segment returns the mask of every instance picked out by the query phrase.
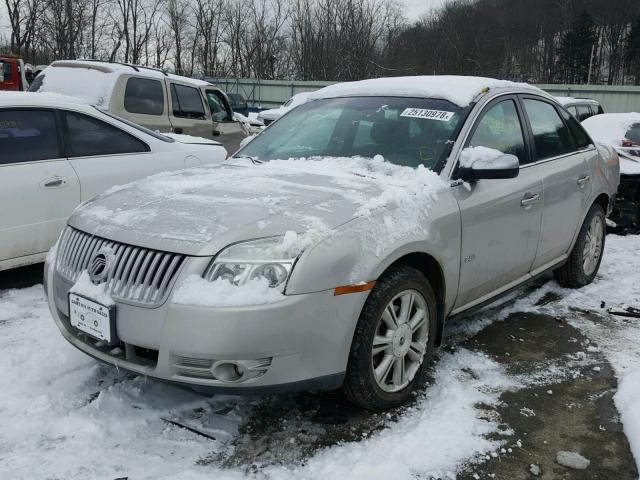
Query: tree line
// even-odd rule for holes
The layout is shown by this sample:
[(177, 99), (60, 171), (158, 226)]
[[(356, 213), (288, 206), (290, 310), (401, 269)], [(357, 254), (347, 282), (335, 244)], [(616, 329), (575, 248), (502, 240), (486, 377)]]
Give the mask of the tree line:
[(9, 25), (8, 35), (0, 39), (0, 51), (22, 55), (31, 64), (46, 64), (57, 59), (89, 58), (152, 66), (190, 76), (343, 81), (389, 75), (444, 74), (480, 75), (539, 83), (571, 83), (640, 84), (640, 0), (454, 0), (412, 22), (403, 17), (401, 6), (392, 0), (3, 0), (7, 13), (0, 21)]

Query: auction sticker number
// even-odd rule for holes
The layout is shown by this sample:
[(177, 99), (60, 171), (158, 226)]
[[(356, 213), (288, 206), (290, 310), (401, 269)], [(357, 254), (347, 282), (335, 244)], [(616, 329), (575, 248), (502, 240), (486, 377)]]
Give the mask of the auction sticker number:
[(454, 112), (427, 109), (413, 108), (406, 108), (401, 114), (400, 116), (405, 117), (419, 118), (435, 120), (447, 122), (454, 116)]

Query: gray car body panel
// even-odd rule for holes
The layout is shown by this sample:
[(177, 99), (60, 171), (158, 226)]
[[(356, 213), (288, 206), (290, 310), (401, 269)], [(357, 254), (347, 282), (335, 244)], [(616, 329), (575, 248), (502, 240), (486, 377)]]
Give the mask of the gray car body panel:
[[(167, 380), (184, 381), (172, 375), (169, 356), (176, 352), (206, 355), (207, 348), (225, 358), (264, 355), (276, 357), (279, 367), (246, 386), (277, 385), (344, 372), (353, 332), (368, 292), (336, 296), (332, 292), (337, 286), (354, 285), (378, 279), (391, 264), (408, 255), (418, 253), (432, 257), (440, 267), (443, 283), (442, 318), (464, 312), (522, 283), (548, 268), (560, 265), (568, 256), (590, 206), (602, 195), (612, 199), (619, 181), (618, 157), (605, 158), (593, 145), (567, 158), (548, 159), (522, 166), (518, 178), (501, 180), (482, 180), (466, 185), (454, 178), (455, 167), (473, 126), (489, 102), (503, 95), (535, 95), (554, 103), (553, 97), (518, 88), (500, 88), (478, 96), (439, 175), (450, 185), (431, 206), (420, 229), (387, 241), (370, 243), (378, 235), (385, 216), (403, 215), (402, 209), (385, 209), (366, 217), (356, 215), (357, 206), (332, 193), (326, 179), (304, 174), (295, 179), (296, 189), (287, 193), (288, 208), (304, 211), (323, 201), (332, 205), (323, 220), (333, 227), (332, 233), (300, 254), (286, 288), (287, 300), (268, 306), (228, 308), (198, 308), (171, 304), (171, 298), (161, 307), (142, 313), (149, 322), (162, 322), (162, 334), (148, 336), (137, 315), (145, 309), (125, 307), (120, 318), (125, 339), (144, 346), (144, 339), (160, 352), (157, 370), (141, 372), (139, 367), (124, 367)], [(68, 223), (75, 228), (120, 242), (193, 256), (181, 276), (202, 273), (214, 255), (231, 243), (301, 230), (305, 226), (287, 217), (272, 217), (269, 226), (261, 229), (259, 221), (269, 217), (269, 210), (259, 204), (237, 207), (221, 204), (206, 209), (194, 217), (181, 211), (174, 197), (155, 198), (150, 201), (156, 210), (172, 212), (170, 216), (150, 217), (138, 226), (105, 224), (84, 213), (94, 207), (116, 209), (125, 204), (134, 209), (145, 201), (145, 195), (135, 185), (98, 197), (76, 211)], [(67, 340), (96, 357), (96, 352), (64, 329), (65, 288), (49, 298), (50, 307)], [(212, 225), (210, 238), (185, 238), (201, 224)], [(528, 209), (520, 201), (528, 194), (540, 194), (540, 201)], [(590, 176), (585, 188), (578, 188), (576, 181), (585, 174)], [(222, 186), (217, 191), (205, 192), (211, 195), (235, 194)], [(60, 283), (51, 267), (47, 272), (49, 283)], [(169, 234), (159, 238), (156, 233), (162, 230)], [(228, 168), (261, 168), (251, 165)], [(552, 214), (545, 215), (544, 208), (552, 208)], [(379, 193), (372, 185), (371, 196)], [(224, 231), (214, 228), (224, 224)], [(190, 382), (205, 385), (211, 382)]]

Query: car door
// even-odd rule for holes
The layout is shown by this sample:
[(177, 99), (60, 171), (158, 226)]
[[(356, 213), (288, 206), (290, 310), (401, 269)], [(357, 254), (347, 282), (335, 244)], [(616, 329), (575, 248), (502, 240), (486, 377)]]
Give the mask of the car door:
[(201, 93), (199, 88), (173, 82), (169, 82), (169, 86), (171, 103), (170, 118), (174, 133), (182, 134), (213, 139), (214, 125), (205, 107)]
[(115, 185), (121, 185), (159, 172), (184, 168), (185, 155), (179, 151), (153, 152), (147, 143), (121, 128), (95, 117), (74, 111), (63, 111), (64, 138), (66, 154), (80, 181), (82, 202)]
[(535, 258), (542, 212), (542, 181), (537, 171), (521, 168), (529, 162), (530, 154), (522, 121), (522, 112), (516, 98), (512, 96), (502, 96), (489, 103), (478, 118), (468, 138), (466, 147), (486, 147), (517, 156), (521, 165), (518, 177), (509, 179), (483, 179), (457, 188), (455, 194), (460, 208), (462, 234), (459, 291), (454, 310), (454, 314), (481, 302), (502, 290), (506, 289), (527, 278)]
[(241, 142), (246, 136), (240, 123), (234, 120), (233, 115), (233, 111), (224, 95), (222, 91), (214, 88), (205, 88), (205, 93), (214, 123), (215, 131), (219, 134), (216, 139), (224, 145), (228, 152), (232, 154), (238, 150)]
[(542, 177), (544, 196), (541, 229), (537, 255), (533, 267), (533, 271), (544, 270), (567, 254), (579, 226), (591, 188), (587, 159), (596, 152), (585, 134), (579, 147), (566, 122), (577, 120), (565, 114), (550, 101), (539, 97), (522, 96), (522, 102), (531, 136), (534, 161), (529, 168), (538, 172)]
[(44, 253), (54, 244), (68, 217), (80, 201), (80, 189), (77, 176), (67, 160), (63, 157), (55, 111), (43, 109), (20, 109), (6, 108), (0, 110), (0, 203), (2, 207), (0, 218), (0, 261)]

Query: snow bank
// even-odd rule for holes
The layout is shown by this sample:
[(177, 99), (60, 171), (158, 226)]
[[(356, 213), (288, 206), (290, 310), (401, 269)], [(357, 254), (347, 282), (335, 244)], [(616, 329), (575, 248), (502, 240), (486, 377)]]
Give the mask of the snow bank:
[[(624, 431), (629, 441), (631, 451), (640, 471), (640, 364), (630, 374), (623, 376), (618, 385), (618, 390), (614, 397), (615, 404), (620, 414)], [(640, 340), (640, 334), (634, 339), (629, 339), (629, 341), (636, 341)]]
[(195, 306), (212, 307), (224, 307), (260, 305), (278, 302), (286, 297), (278, 289), (269, 287), (268, 279), (262, 278), (251, 279), (238, 287), (221, 278), (212, 282), (206, 280), (199, 275), (188, 275), (176, 290), (172, 298), (173, 303)]
[(329, 98), (351, 96), (407, 96), (435, 98), (445, 99), (461, 107), (466, 107), (486, 88), (493, 88), (516, 87), (523, 88), (546, 95), (542, 90), (528, 84), (480, 77), (462, 76), (410, 76), (406, 77), (391, 77), (341, 83), (328, 86), (310, 94), (309, 99)]

